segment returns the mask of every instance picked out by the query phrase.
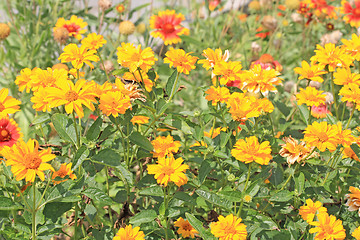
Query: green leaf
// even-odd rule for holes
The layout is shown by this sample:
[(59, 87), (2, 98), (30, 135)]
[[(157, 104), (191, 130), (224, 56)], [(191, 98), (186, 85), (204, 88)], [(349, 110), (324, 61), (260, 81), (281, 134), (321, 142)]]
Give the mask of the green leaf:
[(48, 203), (46, 204), (43, 212), (46, 218), (51, 218), (54, 223), (66, 212), (72, 208), (73, 204), (74, 203), (66, 202), (51, 202), (53, 203)]
[(283, 102), (279, 101), (276, 101), (274, 102), (276, 106), (285, 117), (287, 117), (290, 113), (290, 108), (286, 106)]
[(77, 150), (77, 151), (74, 158), (73, 163), (73, 170), (77, 169), (80, 165), (81, 167), (82, 162), (89, 156), (89, 152), (88, 148), (84, 145)]
[(310, 124), (308, 123), (309, 117), (309, 110), (307, 106), (301, 105), (299, 106), (298, 107), (300, 111), (300, 114), (304, 122), (308, 125)]
[(121, 161), (121, 157), (115, 150), (108, 148), (106, 148), (97, 153), (96, 155), (92, 156), (91, 161), (108, 166), (113, 167), (119, 166)]
[(227, 132), (221, 132), (220, 135), (220, 147), (221, 149), (225, 147), (228, 141), (231, 136), (232, 132), (230, 130), (227, 134)]
[(359, 159), (360, 157), (360, 149), (359, 145), (354, 143), (355, 144), (353, 144), (350, 146), (351, 148)]
[(102, 122), (103, 122), (102, 118), (98, 117), (95, 121), (91, 126), (88, 131), (86, 135), (86, 138), (90, 141), (92, 141), (98, 138), (99, 135), (101, 130)]
[(72, 143), (70, 144), (76, 145), (76, 134), (74, 125), (72, 119), (68, 118), (65, 114), (61, 114), (57, 113), (51, 117), (54, 127), (61, 138), (66, 141)]
[(11, 201), (13, 200), (4, 196), (0, 196), (0, 210), (18, 210), (24, 208), (19, 204), (18, 203)]
[(98, 201), (103, 205), (111, 205), (113, 202), (109, 196), (104, 193), (104, 192), (99, 189), (95, 188), (87, 188), (86, 190), (82, 192), (83, 194), (92, 199)]
[(209, 231), (204, 229), (203, 224), (203, 223), (194, 216), (193, 215), (189, 213), (185, 213), (186, 218), (189, 222), (192, 227), (199, 232), (200, 236), (204, 239), (209, 240), (216, 240), (216, 239)]
[(286, 202), (292, 199), (293, 197), (293, 193), (287, 190), (283, 190), (275, 194), (269, 199), (270, 201), (279, 202)]
[[(176, 91), (176, 89), (179, 89), (177, 88), (179, 87), (175, 86), (175, 82), (177, 74), (177, 70), (175, 70), (168, 79), (167, 84), (166, 82), (166, 87), (165, 89), (167, 94), (170, 96), (172, 92)], [(180, 83), (176, 84), (179, 85), (179, 84)]]
[(185, 202), (190, 203), (188, 204), (193, 204), (195, 203), (195, 199), (187, 193), (179, 191), (175, 193), (174, 196), (176, 198)]
[(125, 179), (128, 183), (132, 185), (133, 183), (133, 174), (128, 170), (127, 169), (121, 162), (117, 167), (116, 165), (116, 169), (118, 169), (121, 175), (121, 178), (125, 178)]
[(138, 132), (133, 132), (129, 137), (130, 141), (135, 144), (146, 150), (151, 151), (153, 150), (153, 147), (151, 143), (146, 137), (142, 135)]
[(116, 75), (120, 76), (127, 72), (129, 72), (129, 69), (127, 68), (120, 68), (122, 69), (117, 69), (111, 72), (111, 74), (115, 76)]
[(133, 14), (137, 11), (148, 6), (149, 4), (150, 6), (150, 3), (146, 3), (146, 4), (141, 5), (134, 8), (129, 12), (128, 19), (131, 19)]
[(157, 102), (156, 109), (157, 115), (162, 115), (171, 104), (172, 103), (167, 103), (164, 98), (162, 98)]
[(242, 193), (238, 191), (222, 191), (217, 194), (224, 198), (225, 198), (232, 202), (241, 202), (242, 198)]
[(37, 125), (35, 124), (40, 124), (50, 120), (50, 115), (47, 113), (42, 113), (44, 114), (39, 114), (33, 119), (32, 124)]
[(225, 208), (226, 210), (230, 210), (232, 206), (232, 204), (229, 200), (222, 198), (215, 194), (201, 189), (199, 189), (195, 191), (198, 195), (206, 200), (211, 203), (218, 206)]
[(305, 184), (305, 177), (303, 173), (301, 171), (299, 175), (296, 179), (295, 177), (295, 188), (297, 191), (299, 196), (300, 195), (303, 193)]
[(199, 179), (200, 183), (203, 183), (209, 173), (212, 169), (212, 167), (211, 167), (209, 162), (205, 160), (201, 163), (201, 165), (199, 171)]
[(158, 215), (155, 211), (156, 210), (142, 210), (142, 211), (138, 213), (134, 216), (130, 218), (130, 223), (134, 225), (134, 226), (138, 226), (143, 223), (147, 223), (152, 222), (156, 217), (157, 219)]
[(164, 193), (162, 187), (161, 187), (157, 185), (156, 186), (152, 186), (141, 190), (139, 193), (139, 195), (152, 196), (160, 196), (160, 197), (164, 195)]
[(221, 158), (227, 158), (225, 159), (229, 158), (228, 155), (220, 150), (216, 150), (214, 153), (214, 156)]

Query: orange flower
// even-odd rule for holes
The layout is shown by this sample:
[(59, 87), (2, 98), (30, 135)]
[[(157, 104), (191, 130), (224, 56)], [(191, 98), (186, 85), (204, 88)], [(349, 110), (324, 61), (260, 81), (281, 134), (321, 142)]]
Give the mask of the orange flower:
[(350, 68), (340, 68), (335, 72), (334, 73), (334, 83), (338, 85), (346, 85), (352, 83), (356, 83), (354, 84), (360, 85), (360, 74), (351, 72)]
[[(283, 140), (286, 144), (280, 144), (281, 148), (282, 147), (279, 153), (282, 157), (287, 157), (287, 162), (290, 166), (296, 162), (300, 163), (302, 160), (308, 157), (309, 157), (310, 152), (314, 149), (305, 146), (305, 142), (300, 142), (300, 145), (297, 140), (296, 140), (290, 136), (288, 137), (284, 137)], [(314, 156), (314, 155), (315, 154), (311, 155)]]
[(153, 154), (154, 158), (163, 158), (166, 156), (170, 156), (174, 153), (178, 152), (179, 148), (181, 145), (179, 141), (174, 141), (172, 136), (168, 135), (167, 137), (161, 136), (159, 136), (155, 139), (151, 141), (152, 144), (154, 148), (154, 150)]
[(262, 165), (268, 165), (270, 160), (272, 159), (271, 153), (271, 149), (268, 141), (262, 142), (260, 145), (256, 136), (252, 136), (245, 139), (246, 140), (240, 139), (238, 140), (231, 151), (232, 156), (236, 159), (247, 164), (248, 163), (250, 163), (254, 161)]
[(305, 104), (308, 106), (318, 106), (325, 103), (326, 95), (321, 93), (323, 93), (323, 91), (318, 91), (316, 88), (312, 87), (307, 87), (306, 89), (302, 89), (301, 88), (300, 93), (296, 94), (297, 102), (298, 105)]
[(141, 232), (139, 227), (132, 228), (132, 225), (128, 225), (124, 227), (126, 228), (120, 228), (113, 239), (114, 240), (145, 240), (145, 236), (142, 230)]
[(211, 232), (214, 236), (219, 238), (219, 240), (246, 240), (247, 238), (246, 224), (241, 223), (242, 219), (237, 217), (232, 214), (229, 215), (225, 217), (221, 215), (220, 215), (217, 222), (213, 222), (210, 224)]
[(20, 75), (17, 76), (15, 82), (15, 84), (19, 86), (19, 91), (22, 92), (25, 88), (26, 90), (26, 91), (28, 94), (33, 86), (33, 84), (31, 78), (31, 77), (34, 73), (37, 68), (35, 68), (32, 70), (28, 68), (25, 68), (20, 71)]
[(124, 67), (130, 68), (129, 69), (129, 71), (133, 73), (138, 70), (139, 67), (143, 72), (148, 72), (149, 69), (154, 65), (157, 60), (154, 55), (154, 54), (153, 50), (149, 47), (148, 47), (143, 50), (141, 48), (141, 44), (136, 47), (131, 43), (125, 43), (123, 42), (120, 47), (117, 48), (118, 63)]
[(175, 159), (173, 155), (171, 155), (166, 157), (160, 158), (158, 159), (157, 164), (151, 164), (147, 166), (148, 174), (155, 174), (154, 178), (157, 179), (157, 184), (162, 184), (166, 187), (167, 186), (169, 182), (173, 182), (179, 187), (187, 183), (188, 179), (184, 172), (188, 169), (189, 169), (189, 166), (185, 164), (181, 164), (183, 163), (183, 159), (181, 158)]
[(205, 132), (204, 130), (204, 136), (207, 137), (214, 139), (215, 137), (219, 135), (221, 131), (226, 132), (226, 128), (224, 126), (223, 128), (219, 127), (214, 129), (212, 128), (208, 131), (210, 132)]
[(275, 61), (273, 57), (269, 54), (264, 54), (257, 60), (252, 62), (250, 66), (250, 68), (251, 68), (255, 67), (253, 66), (258, 64), (260, 65), (262, 69), (266, 69), (271, 68), (269, 69), (274, 69), (277, 71), (281, 72), (283, 68), (281, 64), (277, 61)]
[(8, 117), (4, 117), (0, 118), (0, 148), (4, 146), (8, 146), (10, 147), (19, 141), (23, 136), (18, 125), (13, 119), (9, 119)]
[(224, 54), (222, 54), (222, 50), (220, 48), (213, 50), (209, 48), (208, 48), (204, 50), (203, 51), (202, 55), (207, 59), (202, 59), (198, 60), (199, 65), (200, 64), (203, 64), (203, 67), (207, 70), (211, 69), (209, 68), (214, 68), (215, 65), (222, 62), (223, 61), (227, 61), (229, 57), (229, 51), (227, 50), (225, 50)]
[(342, 41), (344, 45), (342, 46), (346, 53), (347, 53), (358, 61), (360, 60), (360, 36), (355, 35), (357, 34), (352, 34), (352, 39), (350, 40), (343, 39), (340, 41)]
[(346, 233), (341, 220), (337, 220), (335, 216), (331, 215), (329, 216), (327, 212), (323, 212), (318, 214), (317, 213), (318, 222), (312, 222), (308, 224), (312, 225), (316, 227), (311, 229), (310, 228), (309, 233), (317, 233), (315, 236), (314, 240), (334, 239), (341, 240), (346, 238)]
[(95, 62), (99, 61), (99, 57), (94, 54), (96, 54), (96, 50), (89, 50), (86, 46), (82, 45), (80, 48), (75, 44), (72, 43), (64, 47), (63, 52), (58, 59), (61, 60), (62, 63), (67, 62), (71, 62), (74, 68), (79, 69), (83, 66), (84, 62), (85, 63), (90, 66), (91, 69), (95, 68), (94, 67), (92, 63), (89, 61), (93, 61)]
[(349, 187), (350, 194), (346, 194), (345, 197), (345, 198), (347, 201), (345, 205), (349, 207), (348, 210), (351, 211), (358, 211), (359, 217), (360, 215), (360, 189), (352, 186)]
[(360, 27), (360, 10), (359, 12), (360, 6), (360, 1), (358, 0), (353, 1), (353, 5), (352, 3), (346, 0), (342, 0), (341, 2), (342, 6), (341, 11), (345, 16), (344, 15), (343, 20), (347, 23), (348, 23), (353, 27), (357, 28)]
[(46, 112), (46, 111), (50, 112), (52, 108), (51, 103), (52, 103), (52, 99), (49, 96), (49, 94), (46, 87), (45, 89), (42, 87), (37, 90), (39, 91), (34, 92), (33, 97), (31, 97), (31, 102), (33, 102), (33, 109), (35, 109), (37, 111), (41, 111)]
[(344, 159), (345, 158), (349, 158), (360, 162), (360, 160), (355, 153), (351, 148), (352, 147), (345, 147), (342, 153), (343, 153), (343, 154), (342, 158)]
[(350, 147), (351, 144), (356, 141), (355, 137), (351, 135), (351, 130), (347, 129), (342, 129), (342, 125), (341, 122), (339, 122), (333, 127), (335, 127), (337, 131), (337, 135), (336, 135), (338, 143), (338, 144), (342, 144), (345, 147)]
[(311, 125), (307, 126), (307, 127), (304, 132), (304, 141), (309, 145), (312, 147), (316, 147), (322, 152), (323, 152), (327, 149), (332, 152), (336, 149), (338, 142), (337, 136), (338, 132), (336, 128), (336, 126), (330, 125), (329, 126), (327, 122), (320, 122), (322, 123), (315, 122)]
[(91, 50), (96, 50), (103, 46), (107, 42), (103, 37), (103, 36), (99, 34), (99, 35), (95, 33), (90, 33), (87, 37), (82, 40), (81, 43), (83, 45), (87, 48)]
[(115, 7), (117, 11), (117, 12), (121, 14), (122, 13), (125, 11), (125, 7), (124, 4), (119, 4)]
[(58, 19), (54, 29), (53, 28), (54, 33), (56, 29), (59, 28), (65, 28), (68, 30), (69, 34), (70, 37), (74, 37), (79, 40), (83, 39), (81, 34), (84, 34), (87, 30), (82, 28), (85, 28), (88, 24), (81, 19), (74, 15), (72, 15), (70, 19), (71, 20), (65, 20), (64, 18), (60, 18)]
[(191, 70), (196, 68), (195, 64), (198, 58), (190, 55), (192, 53), (185, 53), (185, 51), (181, 49), (176, 49), (172, 48), (165, 54), (166, 56), (164, 59), (164, 63), (169, 63), (170, 68), (174, 66), (180, 74), (181, 73), (188, 74)]
[(230, 108), (229, 112), (234, 120), (244, 122), (248, 119), (252, 117), (256, 117), (260, 116), (261, 112), (261, 110), (259, 106), (259, 102), (256, 101), (259, 100), (252, 96), (246, 96), (245, 93), (240, 93), (236, 92), (232, 94), (231, 93), (230, 97), (227, 102), (227, 107)]
[(49, 148), (45, 150), (39, 151), (39, 145), (37, 141), (32, 139), (28, 139), (30, 140), (26, 143), (22, 140), (11, 147), (5, 146), (1, 151), (1, 155), (6, 158), (6, 165), (11, 166), (11, 170), (15, 177), (17, 181), (24, 179), (29, 182), (34, 182), (36, 175), (43, 181), (45, 180), (45, 175), (43, 171), (49, 170), (54, 171), (53, 167), (48, 163), (46, 163), (57, 157), (53, 154), (51, 154), (51, 149)]
[(7, 114), (12, 114), (18, 111), (19, 111), (21, 102), (18, 100), (10, 96), (8, 96), (9, 92), (10, 91), (6, 88), (4, 88), (0, 90), (0, 117), (5, 117), (9, 115)]
[(106, 93), (105, 93), (100, 96), (100, 101), (99, 108), (106, 116), (112, 115), (117, 118), (118, 114), (125, 114), (126, 110), (130, 108), (131, 108), (131, 104), (130, 97), (126, 95), (125, 95), (120, 91), (111, 91)]
[(360, 107), (360, 86), (354, 83), (351, 83), (344, 86), (340, 89), (339, 94), (340, 95), (342, 96), (341, 101), (346, 102), (351, 102), (357, 105), (356, 107), (359, 111)]
[(159, 37), (163, 40), (165, 45), (170, 45), (179, 43), (181, 40), (179, 36), (184, 35), (189, 35), (189, 29), (185, 28), (180, 25), (185, 18), (181, 13), (177, 14), (176, 15), (175, 10), (168, 10), (164, 11), (161, 11), (156, 15), (151, 16), (150, 21), (150, 27), (155, 30), (150, 34), (155, 38)]
[(323, 207), (321, 202), (317, 201), (314, 203), (311, 199), (307, 199), (306, 201), (306, 205), (300, 207), (299, 213), (303, 219), (309, 223), (313, 222), (314, 217), (317, 212), (319, 213), (323, 213), (327, 212), (327, 208)]
[(194, 229), (191, 225), (188, 220), (185, 220), (181, 217), (177, 219), (178, 220), (174, 222), (174, 226), (179, 228), (177, 231), (177, 233), (182, 235), (183, 238), (185, 238), (189, 237), (194, 238), (196, 233), (197, 235), (198, 233), (198, 231)]
[(310, 66), (306, 61), (302, 61), (302, 66), (301, 68), (299, 67), (294, 68), (295, 73), (300, 74), (299, 79), (306, 79), (319, 82), (323, 82), (323, 78), (319, 75), (326, 74), (326, 72), (322, 70), (324, 69), (318, 66), (320, 65), (314, 65)]
[(224, 85), (227, 84), (234, 82), (239, 86), (242, 86), (241, 81), (242, 83), (241, 79), (242, 67), (241, 62), (237, 61), (231, 61), (227, 62), (224, 61), (220, 62), (214, 66), (213, 74), (219, 76), (221, 76), (220, 80), (220, 84)]
[[(154, 82), (149, 78), (148, 74), (140, 70), (140, 72), (138, 71), (136, 71), (132, 73), (130, 72), (126, 72), (123, 76), (123, 78), (127, 80), (131, 80), (135, 81), (139, 83), (143, 83), (144, 86), (146, 91), (151, 92), (154, 85)], [(155, 73), (155, 77), (154, 81), (156, 81), (159, 77), (157, 73)]]
[(149, 117), (145, 116), (140, 116), (141, 115), (137, 116), (133, 116), (133, 118), (129, 121), (131, 121), (133, 125), (138, 124), (139, 126), (143, 124), (145, 124), (149, 122)]
[(47, 70), (43, 70), (39, 68), (38, 68), (32, 71), (32, 73), (31, 78), (30, 76), (31, 82), (27, 85), (31, 86), (32, 91), (36, 92), (39, 88), (48, 87), (55, 87), (57, 81), (63, 83), (67, 82), (68, 78), (68, 72), (64, 69), (55, 69), (47, 68)]
[(59, 170), (54, 172), (52, 176), (52, 180), (53, 179), (55, 184), (58, 184), (67, 180), (67, 179), (62, 180), (58, 181), (55, 181), (56, 177), (62, 178), (66, 178), (64, 177), (69, 176), (69, 178), (73, 180), (77, 179), (76, 175), (75, 175), (71, 169), (72, 167), (72, 163), (68, 163), (68, 164), (65, 163), (61, 164), (61, 165)]
[(225, 87), (220, 87), (220, 86), (216, 88), (213, 86), (211, 86), (210, 89), (204, 92), (208, 95), (204, 98), (209, 101), (212, 101), (212, 105), (215, 106), (216, 106), (218, 102), (224, 103), (225, 102), (229, 99), (230, 95), (229, 89)]

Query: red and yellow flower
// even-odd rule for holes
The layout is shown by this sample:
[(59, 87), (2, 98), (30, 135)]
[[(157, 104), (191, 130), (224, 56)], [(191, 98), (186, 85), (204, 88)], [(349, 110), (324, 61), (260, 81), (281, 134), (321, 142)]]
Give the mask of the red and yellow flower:
[(60, 18), (58, 19), (54, 29), (54, 31), (58, 28), (65, 28), (69, 32), (69, 36), (77, 39), (80, 40), (82, 39), (82, 34), (83, 34), (88, 30), (84, 29), (88, 24), (81, 19), (74, 15), (72, 15), (70, 19), (71, 20), (65, 20), (64, 18)]

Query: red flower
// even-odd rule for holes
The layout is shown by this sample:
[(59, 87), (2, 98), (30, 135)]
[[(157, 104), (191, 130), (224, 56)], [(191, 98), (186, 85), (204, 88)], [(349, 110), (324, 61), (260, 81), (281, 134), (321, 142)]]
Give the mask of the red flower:
[(347, 15), (343, 17), (343, 19), (346, 23), (350, 23), (351, 26), (356, 27), (360, 27), (360, 2), (359, 0), (355, 0), (355, 5), (354, 9), (350, 3), (346, 1), (342, 1), (342, 12)]
[(256, 32), (259, 32), (254, 36), (264, 39), (271, 34), (270, 33), (269, 31), (265, 32), (264, 33), (264, 29), (260, 26), (260, 27), (256, 29)]
[(0, 148), (4, 146), (8, 146), (10, 147), (16, 143), (22, 136), (22, 134), (20, 131), (20, 129), (17, 124), (13, 119), (9, 119), (8, 117), (4, 118), (1, 118), (0, 121)]

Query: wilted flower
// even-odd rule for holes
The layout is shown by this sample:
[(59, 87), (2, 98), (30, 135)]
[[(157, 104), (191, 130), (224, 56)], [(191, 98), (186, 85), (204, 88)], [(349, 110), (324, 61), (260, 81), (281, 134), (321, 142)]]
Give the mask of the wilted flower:
[(345, 205), (349, 207), (348, 210), (351, 211), (358, 211), (359, 217), (360, 215), (360, 189), (352, 186), (349, 187), (350, 194), (346, 194), (345, 197), (345, 198), (347, 201)]
[(290, 166), (296, 162), (300, 163), (303, 160), (307, 158), (311, 157), (315, 155), (315, 153), (310, 156), (309, 155), (313, 149), (306, 146), (305, 142), (300, 142), (300, 145), (297, 140), (290, 136), (288, 137), (284, 137), (283, 140), (286, 144), (280, 144), (281, 148), (282, 147), (279, 153), (282, 156), (287, 158), (287, 162)]

